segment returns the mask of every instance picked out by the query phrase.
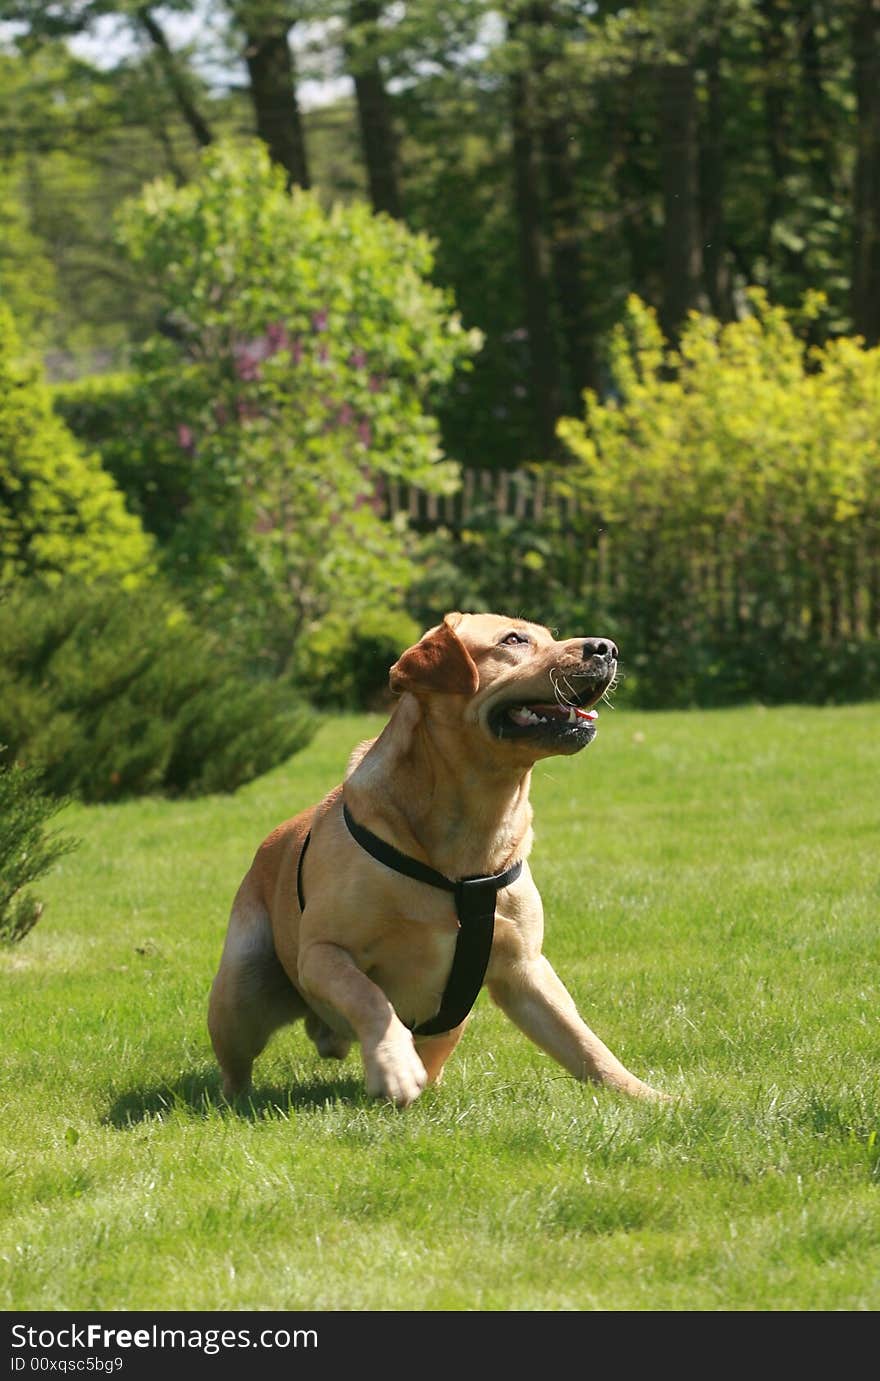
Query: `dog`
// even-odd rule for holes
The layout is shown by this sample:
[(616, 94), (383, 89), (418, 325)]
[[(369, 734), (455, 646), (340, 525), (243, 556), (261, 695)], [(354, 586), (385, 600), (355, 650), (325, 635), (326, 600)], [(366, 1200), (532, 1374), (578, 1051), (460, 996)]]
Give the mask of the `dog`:
[(618, 651), (611, 639), (578, 637), (557, 642), (547, 627), (493, 614), (450, 613), (403, 654), (390, 670), (390, 689), (399, 698), (381, 735), (354, 750), (344, 781), (321, 802), (280, 825), (261, 845), (235, 897), (218, 973), (211, 989), (208, 1024), (227, 1099), (248, 1093), (253, 1063), (276, 1028), (301, 1018), (320, 1056), (340, 1059), (359, 1041), (367, 1093), (405, 1108), (439, 1078), (467, 1023), (467, 1012), (481, 985), (518, 1027), (576, 1078), (601, 1084), (640, 1098), (664, 1097), (627, 1070), (581, 1019), (572, 998), (542, 953), (543, 910), (527, 861), (532, 841), (531, 769), (543, 757), (581, 752), (596, 736), (597, 704), (616, 676)]

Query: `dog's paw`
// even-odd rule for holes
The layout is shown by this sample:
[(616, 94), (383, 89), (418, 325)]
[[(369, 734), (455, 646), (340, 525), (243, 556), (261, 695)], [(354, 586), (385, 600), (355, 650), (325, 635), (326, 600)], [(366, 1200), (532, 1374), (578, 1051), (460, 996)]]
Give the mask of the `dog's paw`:
[(414, 1048), (411, 1038), (407, 1032), (405, 1037), (383, 1040), (370, 1052), (364, 1051), (365, 1082), (367, 1091), (371, 1096), (389, 1100), (399, 1107), (407, 1107), (415, 1100), (427, 1085), (428, 1077), (424, 1067)]

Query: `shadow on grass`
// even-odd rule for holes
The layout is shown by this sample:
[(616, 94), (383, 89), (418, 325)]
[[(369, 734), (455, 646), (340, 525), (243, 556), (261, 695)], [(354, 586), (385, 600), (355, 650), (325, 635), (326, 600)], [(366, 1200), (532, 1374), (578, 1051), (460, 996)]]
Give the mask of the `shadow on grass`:
[(313, 1080), (290, 1086), (263, 1086), (255, 1088), (249, 1095), (230, 1102), (223, 1097), (218, 1074), (195, 1072), (172, 1082), (133, 1089), (116, 1097), (103, 1120), (104, 1124), (126, 1129), (152, 1119), (159, 1119), (178, 1110), (207, 1117), (218, 1112), (233, 1117), (254, 1121), (278, 1117), (286, 1119), (298, 1112), (319, 1110), (339, 1103), (360, 1104), (365, 1096), (362, 1081), (349, 1077)]

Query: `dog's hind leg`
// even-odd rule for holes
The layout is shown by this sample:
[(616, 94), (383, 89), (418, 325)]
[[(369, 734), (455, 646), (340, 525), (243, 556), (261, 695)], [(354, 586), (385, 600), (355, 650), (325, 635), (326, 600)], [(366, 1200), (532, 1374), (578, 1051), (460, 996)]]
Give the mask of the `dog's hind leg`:
[(448, 1032), (434, 1036), (415, 1037), (416, 1051), (424, 1066), (429, 1085), (441, 1083), (445, 1063), (457, 1045), (464, 1031), (468, 1017), (463, 1022)]
[(319, 1055), (323, 1058), (337, 1059), (342, 1060), (348, 1055), (352, 1041), (340, 1035), (329, 1026), (310, 1008), (306, 1013), (305, 1026), (307, 1034), (312, 1041)]
[(223, 1092), (230, 1099), (249, 1089), (253, 1061), (262, 1051), (275, 1030), (302, 1017), (307, 1010), (304, 1000), (290, 981), (275, 953), (270, 918), (261, 901), (253, 896), (246, 882), (240, 890), (233, 907), (219, 969), (212, 987), (209, 1005), (208, 1024), (213, 1047), (223, 1075)]

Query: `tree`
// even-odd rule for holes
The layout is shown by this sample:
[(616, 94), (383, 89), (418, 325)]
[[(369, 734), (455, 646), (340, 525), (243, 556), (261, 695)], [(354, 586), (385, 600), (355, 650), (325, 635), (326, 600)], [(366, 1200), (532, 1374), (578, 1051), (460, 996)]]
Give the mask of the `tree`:
[[(211, 86), (200, 77), (197, 51), (171, 43), (166, 11), (194, 12), (196, 0), (173, 0), (145, 11), (145, 0), (13, 0), (31, 31), (4, 65), (0, 110), (16, 265), (29, 242), (49, 266), (59, 307), (52, 334), (69, 350), (120, 349), (144, 335), (152, 305), (107, 241), (112, 208), (158, 165), (182, 184), (194, 175), (195, 150), (208, 139), (255, 126), (290, 184), (315, 183), (326, 203), (367, 193), (372, 205), (433, 236), (437, 279), (453, 289), (465, 319), (483, 328), (487, 345), (470, 377), (458, 381), (443, 405), (445, 436), (467, 463), (507, 466), (551, 452), (555, 419), (587, 382), (607, 384), (607, 341), (632, 289), (659, 308), (671, 332), (691, 307), (707, 302), (726, 321), (742, 313), (750, 283), (793, 310), (809, 286), (822, 286), (828, 306), (812, 323), (814, 339), (858, 327), (875, 339), (877, 266), (877, 0), (503, 0), (406, 0), (227, 0), (211, 12), (215, 31), (242, 75)], [(124, 17), (141, 44), (137, 52), (100, 74), (65, 54), (58, 36), (109, 12)], [(297, 83), (351, 76), (355, 93), (300, 115)], [(144, 14), (160, 26), (150, 38)]]
[(53, 351), (52, 372), (62, 374), (103, 365), (108, 355), (145, 331), (155, 308), (112, 240), (113, 209), (158, 170), (171, 172), (179, 182), (189, 177), (195, 158), (195, 144), (175, 102), (157, 76), (154, 56), (105, 72), (70, 54), (61, 40), (42, 39), (23, 54), (0, 53), (0, 125), (5, 143), (0, 172), (3, 193), (3, 219), (9, 232), (0, 236), (0, 283), (27, 339)]

